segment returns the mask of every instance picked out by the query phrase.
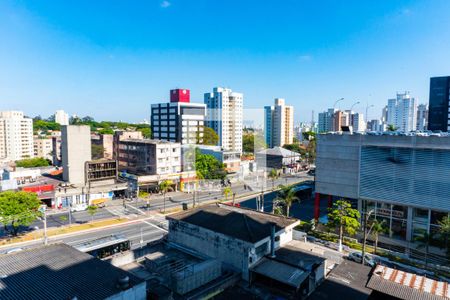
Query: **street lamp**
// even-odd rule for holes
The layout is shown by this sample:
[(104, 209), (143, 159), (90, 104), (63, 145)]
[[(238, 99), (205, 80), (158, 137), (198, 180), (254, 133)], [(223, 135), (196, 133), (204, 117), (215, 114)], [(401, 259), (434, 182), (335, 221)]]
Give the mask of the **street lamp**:
[(354, 106), (360, 104), (360, 101), (355, 102), (352, 106), (351, 105), (350, 112), (352, 112)]
[(367, 123), (369, 121), (368, 114), (369, 107), (370, 108), (374, 107), (374, 105), (371, 105), (367, 104), (366, 109), (366, 117)]
[(337, 104), (345, 99), (343, 98), (339, 98), (341, 99), (336, 100), (333, 106), (333, 110), (335, 110)]

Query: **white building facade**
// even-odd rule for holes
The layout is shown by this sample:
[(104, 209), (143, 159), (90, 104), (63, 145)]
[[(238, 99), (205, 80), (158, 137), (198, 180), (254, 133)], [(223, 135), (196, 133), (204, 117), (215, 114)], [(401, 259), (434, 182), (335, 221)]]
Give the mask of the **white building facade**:
[(218, 134), (219, 138), (218, 145), (227, 150), (240, 151), (238, 152), (242, 153), (243, 118), (243, 94), (235, 92), (227, 88), (215, 87), (212, 93), (204, 93), (204, 102), (207, 107), (206, 126), (210, 127)]
[(387, 124), (392, 125), (399, 131), (405, 132), (416, 131), (417, 113), (417, 104), (416, 99), (412, 97), (408, 91), (403, 93), (397, 93), (397, 98), (388, 100), (387, 117)]
[(416, 129), (420, 131), (424, 131), (427, 130), (428, 120), (428, 105), (424, 104), (420, 104), (417, 108), (417, 120)]
[(11, 161), (20, 160), (26, 158), (31, 158), (34, 156), (33, 141), (33, 122), (31, 118), (25, 118), (22, 111), (5, 111), (0, 113), (0, 160), (7, 161)]
[(61, 125), (69, 125), (69, 115), (63, 110), (57, 110), (55, 113), (55, 122)]

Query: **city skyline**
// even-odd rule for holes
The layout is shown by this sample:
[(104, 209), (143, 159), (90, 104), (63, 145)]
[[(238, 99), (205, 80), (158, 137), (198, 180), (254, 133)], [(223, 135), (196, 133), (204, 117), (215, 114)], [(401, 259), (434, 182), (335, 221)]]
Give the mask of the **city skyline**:
[[(5, 86), (0, 91), (0, 106), (2, 110), (20, 109), (30, 116), (41, 115), (45, 117), (61, 108), (71, 114), (90, 115), (99, 120), (120, 120), (136, 122), (149, 118), (151, 104), (167, 101), (167, 91), (175, 87), (191, 89), (193, 102), (202, 102), (203, 94), (220, 85), (244, 93), (246, 108), (259, 108), (271, 104), (274, 98), (284, 98), (295, 107), (295, 121), (310, 121), (312, 109), (317, 113), (331, 106), (335, 100), (344, 97), (347, 101), (340, 103), (343, 110), (358, 100), (362, 103), (353, 109), (364, 114), (367, 101), (375, 106), (370, 109), (368, 119), (378, 118), (386, 101), (396, 91), (409, 90), (420, 103), (428, 103), (429, 77), (446, 75), (450, 65), (444, 58), (450, 47), (443, 42), (449, 35), (448, 31), (438, 32), (434, 29), (448, 27), (450, 21), (445, 16), (450, 4), (445, 1), (435, 1), (431, 7), (424, 1), (404, 1), (400, 3), (375, 3), (352, 1), (342, 4), (328, 2), (328, 11), (322, 11), (321, 6), (307, 3), (287, 2), (282, 5), (226, 2), (220, 5), (201, 1), (194, 4), (174, 1), (139, 3), (132, 7), (125, 7), (117, 3), (107, 6), (98, 2), (88, 9), (93, 11), (87, 14), (86, 3), (80, 3), (77, 10), (63, 4), (49, 6), (27, 2), (15, 3), (8, 1), (0, 3), (0, 32), (4, 41), (0, 53), (0, 78)], [(232, 13), (233, 22), (226, 22), (226, 27), (208, 16), (219, 10)], [(319, 11), (323, 16), (319, 22), (313, 18)], [(265, 22), (271, 18), (275, 18), (275, 22)], [(409, 43), (408, 52), (403, 49)]]

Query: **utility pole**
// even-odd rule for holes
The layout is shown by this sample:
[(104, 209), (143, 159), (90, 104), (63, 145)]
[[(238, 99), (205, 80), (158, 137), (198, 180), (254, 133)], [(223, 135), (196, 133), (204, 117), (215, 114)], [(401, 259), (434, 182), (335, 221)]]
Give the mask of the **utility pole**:
[(370, 228), (369, 232), (366, 231), (368, 220), (370, 216), (374, 211), (375, 210), (369, 210), (371, 211), (367, 212), (367, 203), (365, 200), (363, 203), (364, 218), (363, 223), (363, 236), (362, 255), (362, 260), (361, 262), (364, 266), (365, 261), (366, 243), (367, 235), (370, 234), (372, 227)]
[(43, 214), (44, 232), (44, 245), (46, 245), (48, 244), (47, 229), (47, 224), (46, 211), (46, 207), (45, 205), (41, 205), (39, 209), (39, 211)]

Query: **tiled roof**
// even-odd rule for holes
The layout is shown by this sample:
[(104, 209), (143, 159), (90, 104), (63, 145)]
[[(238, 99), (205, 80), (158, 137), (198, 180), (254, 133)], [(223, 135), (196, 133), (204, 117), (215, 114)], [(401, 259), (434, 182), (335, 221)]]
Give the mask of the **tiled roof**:
[(188, 223), (241, 240), (252, 243), (255, 243), (269, 236), (270, 236), (272, 223), (276, 228), (276, 232), (299, 221), (295, 219), (259, 212), (248, 209), (236, 208), (225, 205), (212, 204), (198, 207), (197, 208), (167, 216), (167, 219), (172, 219), (182, 221)]
[(85, 300), (104, 299), (120, 293), (122, 289), (118, 287), (118, 280), (128, 276), (130, 288), (144, 282), (135, 276), (108, 263), (92, 257), (88, 254), (79, 251), (65, 244), (53, 244), (0, 256), (0, 299), (72, 299)]
[(448, 283), (434, 280), (426, 277), (390, 268), (379, 264), (375, 269), (372, 276), (367, 285), (370, 288), (379, 292), (387, 294), (401, 299), (410, 300), (437, 300), (450, 299), (450, 287)]

